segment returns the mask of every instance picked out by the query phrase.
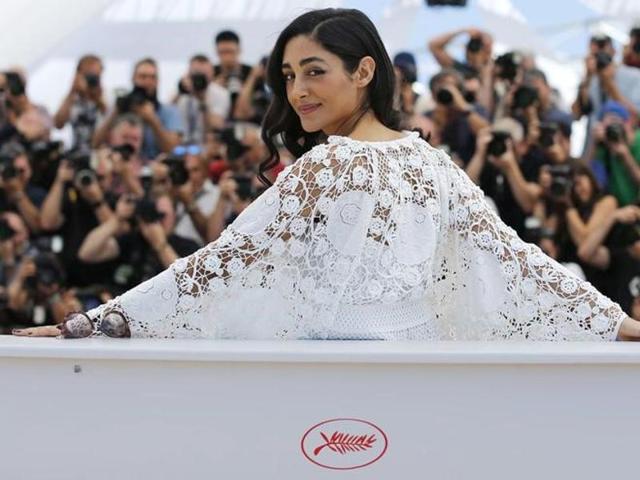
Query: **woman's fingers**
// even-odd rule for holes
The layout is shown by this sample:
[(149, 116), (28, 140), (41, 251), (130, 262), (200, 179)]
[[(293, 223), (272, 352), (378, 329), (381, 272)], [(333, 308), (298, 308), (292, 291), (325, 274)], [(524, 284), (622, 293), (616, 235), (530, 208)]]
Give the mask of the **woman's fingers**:
[(21, 336), (44, 337), (54, 337), (60, 335), (61, 331), (59, 327), (55, 325), (49, 325), (45, 326), (32, 327), (21, 329), (15, 329), (11, 331), (14, 336)]

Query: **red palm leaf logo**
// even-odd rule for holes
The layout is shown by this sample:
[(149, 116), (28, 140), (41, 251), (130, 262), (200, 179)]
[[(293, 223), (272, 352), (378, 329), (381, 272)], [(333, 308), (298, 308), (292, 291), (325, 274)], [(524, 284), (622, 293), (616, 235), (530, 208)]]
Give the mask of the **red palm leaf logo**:
[(378, 460), (386, 453), (388, 445), (388, 438), (384, 431), (370, 421), (353, 418), (337, 418), (320, 422), (307, 430), (301, 440), (301, 450), (305, 457), (312, 463), (325, 468), (337, 470), (348, 470), (365, 467), (372, 464)]
[(326, 446), (333, 451), (344, 455), (348, 452), (364, 451), (371, 448), (376, 440), (375, 434), (368, 435), (351, 435), (335, 431), (329, 439), (323, 432), (320, 432), (320, 436), (324, 439), (325, 443), (315, 448), (313, 452), (316, 457)]

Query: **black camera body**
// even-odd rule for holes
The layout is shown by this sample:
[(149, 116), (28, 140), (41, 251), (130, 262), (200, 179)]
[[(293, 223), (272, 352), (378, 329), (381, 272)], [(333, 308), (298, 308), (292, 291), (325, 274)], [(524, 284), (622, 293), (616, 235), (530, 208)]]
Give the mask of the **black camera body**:
[(91, 89), (99, 88), (100, 84), (100, 76), (95, 74), (85, 74), (84, 77), (88, 87)]
[(524, 109), (534, 104), (538, 99), (538, 94), (537, 90), (533, 87), (526, 85), (522, 85), (518, 87), (514, 93), (513, 102), (513, 107), (517, 109)]
[(453, 104), (453, 95), (449, 89), (443, 88), (439, 88), (436, 92), (436, 102), (442, 105), (449, 106)]
[(194, 92), (202, 92), (206, 90), (208, 86), (208, 82), (206, 76), (201, 73), (194, 73), (190, 75), (192, 87)]
[(169, 167), (169, 178), (173, 186), (181, 186), (188, 182), (189, 174), (184, 163), (184, 156), (169, 156), (162, 161)]
[(552, 180), (549, 192), (551, 196), (557, 198), (564, 197), (571, 189), (573, 184), (572, 177), (572, 170), (570, 165), (553, 165), (549, 167), (549, 172), (552, 176)]
[(476, 53), (482, 50), (483, 46), (484, 46), (483, 41), (481, 36), (475, 36), (470, 38), (466, 46), (467, 51), (474, 53)]
[(70, 151), (67, 155), (67, 159), (70, 165), (75, 171), (74, 183), (82, 187), (87, 187), (97, 180), (96, 175), (91, 166), (91, 159), (90, 155), (80, 151)]
[(111, 147), (112, 152), (118, 153), (121, 157), (123, 161), (128, 162), (133, 155), (135, 151), (134, 147), (127, 143), (122, 144)]
[(141, 106), (149, 100), (148, 96), (143, 87), (135, 86), (132, 91), (125, 95), (121, 96), (116, 99), (116, 105), (117, 111), (121, 114), (132, 112), (132, 111)]
[(0, 157), (0, 176), (3, 181), (8, 181), (12, 179), (17, 177), (20, 173), (19, 169), (15, 167), (14, 162), (14, 157)]
[(252, 200), (256, 194), (256, 190), (253, 185), (251, 177), (244, 175), (235, 175), (231, 178), (233, 178), (237, 185), (236, 193), (241, 200)]
[(164, 218), (164, 214), (158, 211), (156, 207), (155, 202), (151, 199), (147, 197), (140, 198), (142, 199), (135, 200), (135, 204), (134, 217), (140, 220), (145, 223), (151, 223), (160, 221)]
[(9, 225), (8, 221), (4, 218), (0, 218), (0, 241), (4, 241), (8, 240), (13, 237), (14, 234), (16, 233), (14, 229)]
[(5, 77), (8, 91), (12, 96), (17, 97), (25, 94), (26, 90), (26, 87), (22, 79), (18, 73), (9, 71), (10, 72), (5, 72)]
[(507, 141), (511, 136), (508, 132), (504, 131), (497, 130), (492, 132), (492, 137), (490, 141), (487, 146), (487, 154), (497, 157), (502, 156), (507, 150)]
[(549, 148), (554, 145), (555, 141), (555, 135), (559, 128), (557, 123), (553, 122), (541, 122), (539, 128), (540, 128), (539, 145), (543, 148)]
[(500, 68), (499, 73), (498, 72), (499, 77), (505, 80), (513, 81), (517, 75), (520, 65), (522, 60), (520, 55), (515, 52), (508, 52), (502, 55), (501, 55), (495, 60), (495, 64)]
[(606, 52), (602, 51), (599, 51), (595, 53), (596, 66), (597, 70), (601, 71), (602, 70), (606, 68), (611, 63), (613, 59), (611, 55)]
[(626, 141), (626, 137), (625, 130), (623, 124), (616, 122), (606, 125), (605, 132), (605, 137), (607, 142), (614, 143), (618, 143), (622, 141)]

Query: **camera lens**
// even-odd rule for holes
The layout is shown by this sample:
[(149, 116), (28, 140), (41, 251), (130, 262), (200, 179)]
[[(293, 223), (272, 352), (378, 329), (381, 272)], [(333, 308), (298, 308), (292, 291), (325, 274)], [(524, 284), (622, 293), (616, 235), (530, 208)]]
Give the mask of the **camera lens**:
[(442, 88), (436, 92), (436, 99), (437, 103), (439, 103), (443, 105), (449, 105), (453, 103), (453, 96), (452, 94), (449, 90)]

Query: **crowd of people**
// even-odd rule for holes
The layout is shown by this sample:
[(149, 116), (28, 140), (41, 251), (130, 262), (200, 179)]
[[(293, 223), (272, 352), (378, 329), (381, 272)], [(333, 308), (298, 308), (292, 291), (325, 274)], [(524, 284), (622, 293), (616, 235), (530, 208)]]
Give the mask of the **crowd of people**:
[[(28, 96), (26, 72), (16, 68), (0, 74), (0, 334), (19, 327), (61, 322), (68, 312), (91, 309), (166, 269), (171, 263), (213, 241), (265, 189), (257, 170), (269, 154), (261, 138), (260, 124), (270, 102), (270, 91), (265, 81), (266, 55), (254, 67), (241, 62), (241, 40), (233, 31), (223, 31), (214, 36), (215, 63), (205, 54), (192, 55), (169, 103), (158, 99), (159, 67), (153, 58), (144, 58), (134, 64), (130, 89), (108, 103), (102, 84), (103, 62), (97, 55), (80, 57), (68, 92), (53, 115)], [(484, 192), (503, 220), (527, 241), (537, 243), (549, 256), (567, 265), (615, 301), (631, 316), (640, 320), (640, 49), (640, 30), (634, 28), (618, 62), (612, 38), (595, 34), (588, 43), (583, 76), (574, 99), (562, 99), (530, 53), (515, 51), (494, 55), (491, 35), (478, 29), (465, 29), (434, 37), (427, 46), (442, 69), (428, 80), (428, 94), (418, 95), (414, 87), (419, 75), (412, 53), (399, 52), (393, 58), (397, 76), (395, 101), (405, 130), (419, 129), (432, 145), (446, 150)], [(588, 118), (587, 134), (582, 154), (575, 158), (570, 149), (573, 121)], [(266, 174), (272, 181), (293, 159), (282, 146), (279, 163)], [(52, 129), (71, 125), (71, 145), (51, 140)], [(466, 38), (465, 58), (456, 59), (449, 52), (451, 43), (460, 36)]]

